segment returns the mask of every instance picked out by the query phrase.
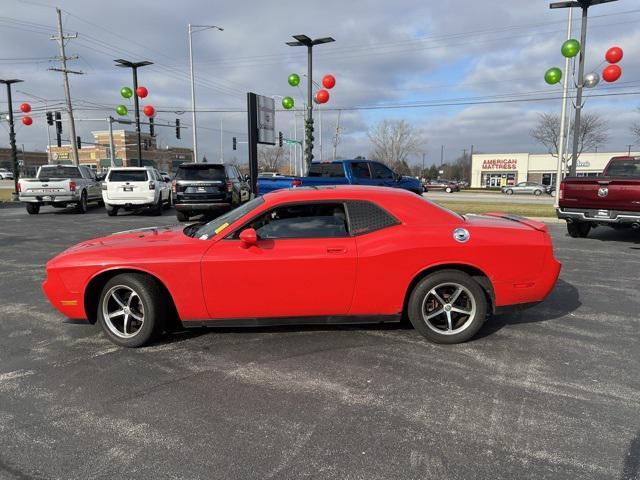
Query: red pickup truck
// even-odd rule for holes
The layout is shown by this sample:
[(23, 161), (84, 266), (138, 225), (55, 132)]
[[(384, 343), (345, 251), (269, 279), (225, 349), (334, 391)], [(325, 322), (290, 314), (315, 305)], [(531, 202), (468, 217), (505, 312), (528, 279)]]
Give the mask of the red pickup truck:
[(559, 194), (559, 207), (557, 211), (558, 218), (566, 220), (568, 233), (573, 237), (586, 237), (591, 229), (599, 225), (604, 225), (616, 228), (629, 228), (640, 229), (640, 157), (613, 157), (606, 166), (602, 175), (597, 177), (572, 177), (564, 179), (561, 183)]

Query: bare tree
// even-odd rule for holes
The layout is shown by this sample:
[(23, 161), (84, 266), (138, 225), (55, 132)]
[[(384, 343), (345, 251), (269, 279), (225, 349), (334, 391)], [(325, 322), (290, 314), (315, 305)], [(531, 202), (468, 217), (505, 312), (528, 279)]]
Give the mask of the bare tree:
[(389, 120), (385, 119), (372, 127), (368, 132), (368, 137), (373, 145), (373, 149), (370, 154), (371, 158), (385, 163), (400, 173), (399, 170), (408, 170), (408, 159), (410, 155), (416, 154), (420, 151), (424, 144), (424, 140), (418, 131), (410, 124), (404, 120)]
[[(640, 143), (640, 122), (634, 122), (631, 127), (631, 131), (634, 136), (636, 139), (636, 143)], [(640, 114), (640, 108), (639, 106), (638, 111)]]
[[(594, 150), (598, 146), (607, 142), (609, 138), (608, 129), (608, 122), (602, 117), (594, 113), (584, 113), (581, 118), (581, 123), (578, 147), (578, 156), (584, 151)], [(558, 154), (560, 122), (560, 116), (557, 114), (543, 113), (539, 115), (538, 122), (530, 134), (537, 142), (545, 146), (550, 154), (556, 158)], [(573, 124), (567, 142), (568, 148), (567, 152), (570, 153), (573, 136)]]
[(258, 151), (258, 162), (259, 170), (262, 171), (278, 172), (282, 167), (285, 152), (283, 148), (272, 146), (264, 146), (260, 145)]

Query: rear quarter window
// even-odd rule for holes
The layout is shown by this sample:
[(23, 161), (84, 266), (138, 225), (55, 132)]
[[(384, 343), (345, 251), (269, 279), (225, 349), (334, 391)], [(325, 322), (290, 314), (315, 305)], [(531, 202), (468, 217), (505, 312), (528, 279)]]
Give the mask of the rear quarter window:
[(223, 165), (212, 166), (184, 167), (179, 167), (175, 178), (178, 180), (205, 181), (218, 180), (226, 180), (226, 173)]
[(131, 170), (127, 171), (123, 170), (112, 170), (109, 175), (108, 181), (115, 182), (143, 182), (148, 180), (147, 174), (147, 170)]
[(395, 217), (381, 207), (369, 201), (348, 201), (347, 204), (350, 228), (351, 235), (361, 235), (386, 228), (396, 225), (400, 223)]

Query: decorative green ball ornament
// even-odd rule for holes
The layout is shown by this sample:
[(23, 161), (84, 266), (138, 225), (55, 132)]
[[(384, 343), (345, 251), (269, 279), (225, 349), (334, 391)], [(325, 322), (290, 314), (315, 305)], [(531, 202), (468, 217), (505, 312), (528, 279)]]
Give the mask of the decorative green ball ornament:
[(561, 69), (556, 67), (553, 67), (548, 69), (545, 73), (544, 78), (546, 83), (550, 85), (553, 85), (559, 83), (562, 77), (562, 73)]
[(581, 46), (579, 42), (575, 39), (569, 39), (563, 43), (561, 48), (561, 52), (564, 57), (571, 58), (575, 57), (580, 51)]
[(118, 105), (116, 108), (116, 113), (121, 116), (123, 116), (127, 115), (128, 111), (127, 107), (124, 105)]
[(126, 98), (127, 99), (131, 98), (133, 95), (133, 91), (131, 88), (127, 87), (122, 87), (120, 91), (122, 97)]
[(291, 97), (287, 96), (282, 99), (282, 107), (288, 110), (294, 107), (294, 99)]
[(288, 82), (290, 86), (295, 87), (299, 85), (300, 83), (300, 76), (297, 74), (293, 73), (288, 76)]

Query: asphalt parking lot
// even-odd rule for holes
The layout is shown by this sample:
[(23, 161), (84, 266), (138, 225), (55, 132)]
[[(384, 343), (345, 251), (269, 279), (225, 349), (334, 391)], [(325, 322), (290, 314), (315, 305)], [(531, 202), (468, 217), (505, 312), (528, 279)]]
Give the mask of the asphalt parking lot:
[(638, 346), (640, 233), (597, 229), (587, 240), (566, 237), (564, 225), (550, 225), (557, 257), (564, 263), (559, 284), (546, 302), (530, 310), (492, 318), (471, 343), (449, 346), (432, 345), (412, 330), (391, 325), (201, 330), (175, 334), (150, 347), (131, 351), (110, 344), (96, 326), (69, 323), (49, 306), (40, 289), (46, 260), (72, 244), (95, 236), (138, 227), (176, 223), (173, 209), (158, 217), (143, 215), (108, 217), (103, 209), (93, 208), (84, 216), (47, 207), (37, 216), (28, 216), (23, 208), (0, 208), (0, 479), (112, 479), (129, 478), (214, 479), (315, 478), (338, 479), (457, 479), (536, 478), (640, 479), (640, 350)]

